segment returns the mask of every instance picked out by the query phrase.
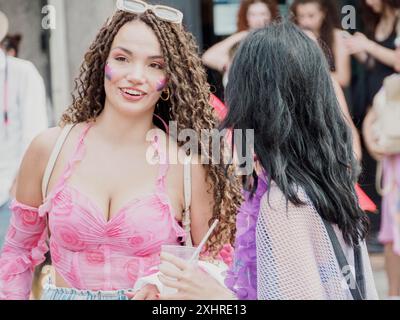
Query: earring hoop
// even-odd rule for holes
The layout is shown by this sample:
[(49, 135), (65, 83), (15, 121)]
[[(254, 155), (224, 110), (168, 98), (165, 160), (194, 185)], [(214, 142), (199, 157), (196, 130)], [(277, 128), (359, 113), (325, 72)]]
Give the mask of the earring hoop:
[[(165, 90), (164, 90), (161, 95), (160, 98), (164, 101), (168, 101), (170, 98), (170, 91), (168, 87), (165, 92)], [(167, 97), (163, 96), (164, 93), (168, 94), (167, 95)]]

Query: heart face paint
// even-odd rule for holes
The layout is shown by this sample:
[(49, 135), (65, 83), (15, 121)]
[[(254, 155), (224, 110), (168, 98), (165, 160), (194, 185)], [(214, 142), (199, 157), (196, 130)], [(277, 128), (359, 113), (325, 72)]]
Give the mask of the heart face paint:
[(105, 75), (106, 79), (110, 81), (112, 80), (113, 72), (112, 68), (108, 65), (108, 62), (105, 67)]
[(156, 90), (159, 92), (163, 91), (165, 88), (167, 84), (168, 79), (166, 78), (164, 78), (157, 82)]

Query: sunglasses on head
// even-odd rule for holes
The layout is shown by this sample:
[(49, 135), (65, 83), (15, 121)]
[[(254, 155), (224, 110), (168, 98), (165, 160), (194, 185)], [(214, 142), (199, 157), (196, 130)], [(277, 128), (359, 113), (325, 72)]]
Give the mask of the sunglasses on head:
[(172, 23), (181, 24), (183, 20), (183, 13), (180, 11), (171, 7), (162, 5), (150, 5), (143, 1), (139, 0), (117, 0), (116, 6), (118, 10), (120, 10), (137, 14), (142, 14), (149, 10), (153, 12), (158, 19), (165, 21)]

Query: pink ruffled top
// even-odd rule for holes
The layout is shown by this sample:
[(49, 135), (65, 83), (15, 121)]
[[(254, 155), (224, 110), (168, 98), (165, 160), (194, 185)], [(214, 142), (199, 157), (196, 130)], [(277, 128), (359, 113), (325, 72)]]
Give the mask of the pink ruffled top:
[[(185, 239), (186, 235), (184, 230), (176, 220), (165, 188), (165, 177), (169, 166), (167, 160), (159, 163), (159, 173), (154, 192), (140, 198), (133, 199), (123, 206), (108, 222), (99, 207), (87, 196), (75, 188), (68, 184), (68, 180), (77, 164), (83, 159), (85, 152), (84, 139), (91, 126), (87, 125), (82, 133), (75, 151), (54, 188), (39, 208), (33, 208), (14, 201), (11, 206), (12, 218), (0, 259), (0, 299), (28, 299), (30, 292), (34, 267), (43, 262), (45, 253), (50, 249), (53, 265), (57, 271), (70, 286), (77, 289), (100, 290), (114, 290), (132, 288), (139, 277), (145, 276), (157, 271), (162, 244), (178, 244)], [(50, 234), (49, 249), (46, 242), (48, 235), (46, 225), (46, 214), (48, 214)], [(159, 153), (156, 137), (152, 143)]]

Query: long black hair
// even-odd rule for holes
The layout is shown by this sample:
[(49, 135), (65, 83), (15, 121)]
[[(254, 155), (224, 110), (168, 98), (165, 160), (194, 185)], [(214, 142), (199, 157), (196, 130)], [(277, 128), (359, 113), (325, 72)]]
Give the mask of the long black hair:
[(254, 129), (254, 150), (267, 174), (270, 183), (272, 179), (284, 194), (287, 200), (299, 206), (304, 204), (298, 196), (298, 186), (304, 190), (321, 217), (332, 223), (338, 224), (347, 244), (351, 244), (365, 238), (368, 228), (368, 219), (359, 206), (355, 190), (355, 185), (359, 172), (359, 168), (353, 152), (351, 132), (338, 104), (328, 66), (322, 50), (297, 27), (292, 22), (284, 21), (253, 32), (244, 40), (235, 56), (229, 75), (229, 80), (226, 92), (226, 99), (229, 110), (227, 117), (220, 127), (238, 129)]

